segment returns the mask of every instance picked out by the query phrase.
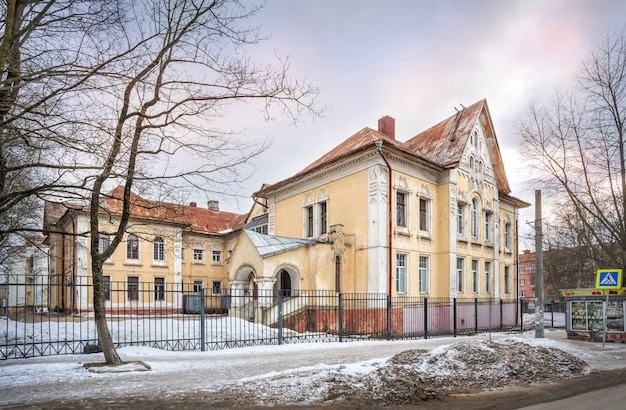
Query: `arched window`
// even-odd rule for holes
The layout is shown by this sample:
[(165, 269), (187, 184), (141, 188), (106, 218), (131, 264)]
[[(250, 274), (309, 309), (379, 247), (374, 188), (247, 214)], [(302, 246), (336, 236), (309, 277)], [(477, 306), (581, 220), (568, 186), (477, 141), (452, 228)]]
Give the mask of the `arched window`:
[(153, 257), (154, 261), (158, 261), (163, 262), (165, 259), (165, 243), (163, 238), (161, 237), (155, 237), (153, 244)]
[(474, 158), (475, 157), (471, 156), (469, 161), (470, 171), (474, 171)]
[(479, 219), (478, 201), (475, 197), (472, 200), (472, 207), (471, 226), (472, 238), (478, 238), (478, 228), (479, 224), (478, 217)]
[(139, 258), (139, 241), (137, 236), (133, 234), (131, 234), (127, 236), (127, 244), (126, 242), (127, 250), (127, 259), (134, 260), (138, 260)]
[(341, 257), (338, 255), (336, 255), (335, 260), (335, 282), (336, 292), (340, 293), (341, 291)]

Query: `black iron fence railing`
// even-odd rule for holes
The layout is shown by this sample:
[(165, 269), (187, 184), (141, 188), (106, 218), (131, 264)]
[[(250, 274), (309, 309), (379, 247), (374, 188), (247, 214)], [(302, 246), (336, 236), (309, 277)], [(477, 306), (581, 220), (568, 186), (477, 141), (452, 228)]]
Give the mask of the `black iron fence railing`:
[[(431, 298), (415, 297), (390, 297), (386, 294), (342, 293), (331, 291), (284, 290), (273, 291), (205, 288), (185, 283), (148, 283), (129, 281), (105, 283), (105, 295), (109, 330), (117, 347), (132, 346), (146, 346), (168, 350), (209, 350), (256, 345), (308, 342), (321, 342), (382, 339), (424, 338), (473, 334), (481, 332), (522, 329), (520, 305), (515, 301), (496, 299)], [(99, 348), (92, 303), (92, 286), (87, 277), (72, 283), (54, 284), (49, 281), (19, 281), (1, 284), (4, 296), (0, 305), (0, 359), (97, 352)]]

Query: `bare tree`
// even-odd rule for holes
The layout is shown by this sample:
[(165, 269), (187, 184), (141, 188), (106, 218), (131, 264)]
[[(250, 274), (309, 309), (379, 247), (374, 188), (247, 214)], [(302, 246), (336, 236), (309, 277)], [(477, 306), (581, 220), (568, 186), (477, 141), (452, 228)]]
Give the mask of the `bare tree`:
[[(275, 108), (296, 120), (302, 111), (315, 115), (320, 113), (316, 100), (318, 92), (314, 87), (291, 80), (287, 74), (288, 66), (284, 60), (277, 65), (257, 65), (245, 56), (243, 46), (256, 43), (259, 39), (258, 31), (241, 28), (243, 21), (257, 11), (236, 1), (194, 0), (137, 1), (133, 9), (137, 25), (126, 30), (126, 42), (120, 51), (126, 58), (112, 60), (108, 65), (109, 74), (101, 76), (95, 87), (75, 103), (88, 118), (89, 134), (93, 139), (94, 159), (103, 158), (99, 163), (101, 172), (95, 174), (90, 191), (90, 225), (94, 307), (99, 340), (108, 364), (121, 363), (107, 329), (102, 272), (102, 266), (122, 240), (129, 221), (132, 203), (131, 190), (136, 186), (172, 184), (189, 184), (206, 189), (216, 189), (214, 181), (221, 181), (239, 165), (244, 164), (267, 148), (267, 144), (247, 146), (214, 128), (215, 119), (221, 116), (224, 105), (239, 101), (259, 101), (267, 119), (275, 114)], [(107, 183), (123, 186), (120, 220), (109, 246), (100, 253), (98, 249), (101, 202)], [(182, 165), (191, 158), (197, 159), (190, 168)]]
[[(185, 187), (224, 193), (223, 184), (241, 181), (240, 167), (268, 148), (268, 142), (246, 143), (220, 128), (218, 122), (229, 105), (244, 101), (257, 105), (267, 120), (281, 113), (296, 122), (303, 114), (318, 115), (324, 110), (317, 103), (318, 89), (290, 78), (288, 58), (272, 64), (257, 64), (246, 56), (246, 48), (263, 39), (257, 28), (247, 28), (245, 22), (260, 8), (237, 0), (36, 1), (10, 0), (3, 12), (3, 34), (0, 55), (0, 216), (28, 200), (58, 196), (66, 199), (85, 200), (90, 207), (90, 229), (79, 234), (90, 235), (91, 270), (94, 287), (93, 302), (100, 345), (109, 364), (121, 363), (106, 324), (102, 265), (121, 242), (129, 222), (132, 203), (131, 192), (178, 192)], [(112, 187), (122, 192), (118, 214), (120, 222), (107, 248), (98, 249), (101, 212), (111, 211), (100, 207)], [(21, 188), (13, 182), (22, 181)]]
[(117, 1), (81, 1), (65, 0), (53, 1), (9, 0), (0, 3), (0, 137), (0, 240), (7, 242), (11, 235), (29, 235), (42, 229), (33, 224), (41, 212), (41, 198), (59, 191), (67, 197), (69, 187), (86, 185), (81, 181), (67, 177), (76, 170), (95, 168), (91, 163), (80, 161), (79, 153), (85, 149), (81, 136), (71, 131), (76, 127), (64, 118), (66, 103), (82, 93), (89, 84), (88, 80), (102, 69), (101, 56), (96, 51), (102, 48), (103, 40), (120, 31), (123, 14)]
[(522, 157), (535, 172), (537, 185), (553, 199), (552, 206), (554, 220), (550, 223), (559, 225), (560, 241), (580, 250), (585, 247), (585, 254), (592, 258), (599, 268), (626, 268), (626, 199), (624, 195), (626, 188), (626, 151), (624, 129), (626, 118), (626, 41), (625, 32), (607, 35), (595, 45), (590, 54), (582, 63), (574, 89), (568, 93), (557, 92), (549, 104), (530, 103), (527, 115), (518, 122), (518, 130), (523, 140)]

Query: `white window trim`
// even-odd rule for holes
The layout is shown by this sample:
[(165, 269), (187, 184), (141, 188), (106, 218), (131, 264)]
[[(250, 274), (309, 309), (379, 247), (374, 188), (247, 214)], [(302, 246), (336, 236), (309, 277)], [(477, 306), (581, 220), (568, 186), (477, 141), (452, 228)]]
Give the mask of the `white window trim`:
[[(197, 264), (205, 264), (206, 256), (206, 252), (202, 247), (198, 246), (194, 246), (192, 249), (192, 263)], [(201, 259), (196, 259), (196, 251), (200, 251), (201, 253)]]
[(471, 267), (472, 293), (476, 294), (480, 292), (480, 261), (477, 259), (472, 259), (471, 262)]
[[(330, 230), (330, 208), (328, 199), (325, 198), (318, 201), (306, 203), (303, 207), (303, 238), (318, 238), (327, 236)], [(322, 234), (322, 203), (326, 203), (326, 232)], [(312, 209), (312, 221), (309, 222), (308, 212), (309, 207)], [(309, 223), (313, 224), (312, 225), (312, 235), (309, 237)]]
[[(394, 222), (395, 232), (398, 234), (407, 235), (411, 235), (411, 198), (410, 191), (400, 188), (396, 188), (394, 196)], [(397, 199), (397, 194), (399, 193), (404, 194), (405, 201), (404, 206), (405, 226), (398, 225), (397, 222), (398, 218), (397, 217), (398, 212)]]
[[(167, 250), (166, 241), (164, 237), (162, 236), (155, 236), (155, 237), (152, 242), (152, 254), (153, 264), (156, 265), (162, 266), (166, 265), (167, 259)], [(161, 238), (163, 242), (163, 259), (155, 259), (155, 250), (156, 242), (157, 238)]]
[[(465, 258), (457, 257), (456, 262), (456, 293), (460, 293), (461, 294), (465, 293)], [(459, 268), (459, 261), (462, 261), (461, 266), (461, 268)]]
[[(224, 260), (223, 254), (223, 250), (219, 249), (212, 249), (211, 252), (211, 265), (222, 265)], [(218, 253), (219, 253), (219, 261), (216, 261), (215, 258), (215, 254)]]
[[(430, 238), (432, 231), (432, 204), (433, 198), (423, 195), (418, 195), (417, 200), (417, 213), (418, 219), (417, 223), (418, 231), (418, 235), (421, 237), (425, 237)], [(420, 204), (420, 200), (424, 200), (426, 207), (426, 230), (421, 230), (421, 219)]]
[[(400, 252), (397, 252), (395, 261), (396, 269), (395, 271), (396, 275), (396, 279), (395, 284), (396, 282), (395, 290), (396, 288), (396, 293), (401, 294), (407, 294), (409, 287), (409, 254)], [(398, 290), (398, 282), (399, 284), (398, 275), (398, 256), (403, 254), (404, 258), (404, 271), (403, 279), (404, 290)]]
[[(418, 279), (419, 283), (418, 285), (420, 293), (429, 293), (430, 289), (430, 272), (431, 260), (430, 256), (426, 255), (419, 255), (419, 265), (418, 270), (419, 274)], [(426, 262), (426, 266), (425, 269), (426, 271), (424, 276), (422, 276), (422, 268), (421, 263), (423, 258)], [(422, 286), (423, 282), (422, 278), (426, 282), (424, 287)]]
[[(126, 264), (139, 264), (141, 260), (141, 242), (138, 235), (131, 233), (127, 235), (125, 245), (125, 258)], [(128, 247), (129, 243), (128, 238), (131, 237), (131, 236), (135, 238), (137, 242), (137, 259), (129, 258), (128, 255)]]

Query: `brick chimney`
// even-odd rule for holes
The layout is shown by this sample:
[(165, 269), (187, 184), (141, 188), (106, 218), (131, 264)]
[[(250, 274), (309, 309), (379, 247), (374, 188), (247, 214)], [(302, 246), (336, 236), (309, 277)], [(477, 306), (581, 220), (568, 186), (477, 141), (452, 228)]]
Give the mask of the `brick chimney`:
[(197, 203), (195, 202), (190, 202), (189, 205), (191, 207), (195, 207), (193, 208), (197, 207)]
[(215, 200), (211, 200), (209, 201), (208, 202), (208, 209), (212, 211), (219, 211), (219, 201)]
[(378, 120), (378, 131), (394, 141), (395, 139), (395, 119), (389, 116), (384, 116)]

